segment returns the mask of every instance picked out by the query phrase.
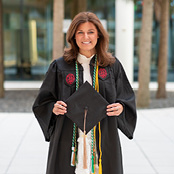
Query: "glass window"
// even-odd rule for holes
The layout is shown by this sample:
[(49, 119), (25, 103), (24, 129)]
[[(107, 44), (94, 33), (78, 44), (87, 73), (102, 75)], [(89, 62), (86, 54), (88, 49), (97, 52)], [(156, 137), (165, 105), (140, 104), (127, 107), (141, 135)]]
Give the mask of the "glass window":
[(47, 69), (49, 64), (52, 59), (52, 1), (46, 0), (41, 1), (29, 0), (14, 0), (12, 1), (8, 0), (4, 0), (3, 3), (4, 30), (4, 53), (5, 75), (5, 80), (38, 80), (42, 79)]
[[(53, 10), (53, 0), (3, 0), (4, 36), (4, 54), (5, 76), (5, 80), (42, 80), (47, 70), (49, 65), (52, 60), (52, 45), (53, 17), (52, 18)], [(109, 33), (110, 41), (109, 47), (110, 51), (114, 54), (115, 50), (115, 0), (105, 1), (107, 0), (98, 0), (94, 1), (90, 0), (91, 1), (87, 1), (87, 10), (92, 11), (102, 20), (106, 28)], [(65, 0), (65, 20), (70, 19), (70, 5), (71, 1)]]

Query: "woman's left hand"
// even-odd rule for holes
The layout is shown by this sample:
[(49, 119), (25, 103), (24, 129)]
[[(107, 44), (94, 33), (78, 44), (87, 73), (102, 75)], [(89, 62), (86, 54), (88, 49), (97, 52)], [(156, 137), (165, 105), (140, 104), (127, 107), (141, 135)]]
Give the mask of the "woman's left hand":
[(107, 106), (107, 110), (105, 111), (107, 111), (107, 115), (110, 116), (118, 116), (122, 113), (123, 109), (123, 105), (119, 103), (114, 103), (112, 104), (111, 104)]

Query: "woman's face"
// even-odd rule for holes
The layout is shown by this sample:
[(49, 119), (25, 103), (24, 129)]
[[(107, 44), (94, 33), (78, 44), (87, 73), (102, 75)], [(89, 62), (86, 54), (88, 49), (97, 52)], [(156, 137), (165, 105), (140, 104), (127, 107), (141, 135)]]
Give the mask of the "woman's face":
[(91, 22), (84, 22), (86, 23), (81, 23), (77, 28), (75, 35), (76, 43), (78, 45), (79, 49), (79, 53), (86, 56), (87, 57), (89, 57), (93, 55), (94, 53), (95, 55), (95, 47), (97, 43), (98, 37), (98, 33), (97, 29), (93, 23)]

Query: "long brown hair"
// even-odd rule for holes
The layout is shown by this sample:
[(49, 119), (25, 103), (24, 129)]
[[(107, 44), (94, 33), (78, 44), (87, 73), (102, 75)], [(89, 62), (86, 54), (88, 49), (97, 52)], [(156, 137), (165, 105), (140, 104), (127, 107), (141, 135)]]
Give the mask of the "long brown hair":
[(67, 33), (66, 39), (70, 46), (69, 48), (65, 48), (63, 56), (66, 62), (72, 62), (72, 61), (77, 59), (78, 51), (79, 53), (79, 48), (76, 43), (75, 36), (76, 31), (78, 26), (82, 23), (89, 22), (93, 23), (96, 27), (98, 31), (98, 35), (99, 37), (96, 46), (96, 51), (99, 65), (102, 66), (106, 66), (112, 64), (115, 60), (115, 58), (108, 52), (109, 40), (109, 36), (108, 34), (102, 25), (99, 19), (94, 13), (90, 12), (80, 12), (80, 13), (76, 15), (72, 21)]

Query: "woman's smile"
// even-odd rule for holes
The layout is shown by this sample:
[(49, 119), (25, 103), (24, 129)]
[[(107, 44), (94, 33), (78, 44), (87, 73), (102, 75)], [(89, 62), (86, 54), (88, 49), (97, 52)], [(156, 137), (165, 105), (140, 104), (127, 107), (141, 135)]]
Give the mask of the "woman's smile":
[(87, 42), (81, 42), (84, 44), (90, 44), (92, 42), (89, 41)]

